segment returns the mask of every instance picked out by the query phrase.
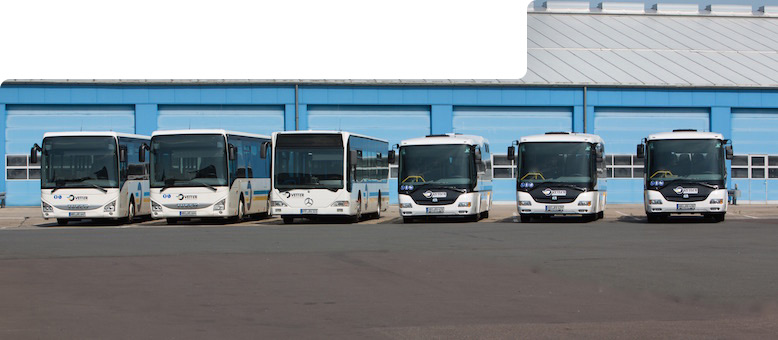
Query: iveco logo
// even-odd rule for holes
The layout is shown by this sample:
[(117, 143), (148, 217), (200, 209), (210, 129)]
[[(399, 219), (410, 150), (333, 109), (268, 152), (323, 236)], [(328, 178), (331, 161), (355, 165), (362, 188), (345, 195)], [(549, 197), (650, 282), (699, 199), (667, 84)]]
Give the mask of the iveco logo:
[(86, 200), (89, 198), (86, 196), (78, 196), (70, 195), (66, 198), (70, 201), (77, 201)]
[(180, 203), (176, 205), (179, 208), (197, 208), (198, 206), (198, 204), (196, 203)]
[(311, 198), (307, 198), (304, 200), (304, 204), (307, 206), (312, 206), (313, 204), (313, 200)]
[(67, 208), (73, 210), (85, 210), (89, 209), (89, 206), (85, 204), (71, 204), (67, 205)]
[(433, 192), (429, 190), (428, 190), (422, 194), (424, 197), (429, 199), (432, 198), (443, 198), (447, 197), (447, 193), (445, 192)]

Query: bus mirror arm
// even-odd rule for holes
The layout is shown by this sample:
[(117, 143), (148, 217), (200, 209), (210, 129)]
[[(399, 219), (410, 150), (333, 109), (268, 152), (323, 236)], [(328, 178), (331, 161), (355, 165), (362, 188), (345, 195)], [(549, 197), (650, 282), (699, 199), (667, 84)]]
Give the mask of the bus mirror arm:
[(41, 149), (41, 148), (36, 142), (32, 148), (31, 147), (30, 159), (30, 163), (32, 164), (37, 163), (37, 154)]
[(229, 160), (235, 160), (237, 151), (235, 146), (232, 144), (228, 144), (228, 156)]
[(140, 145), (138, 152), (138, 161), (142, 163), (146, 162), (146, 150), (150, 148), (149, 147), (148, 144), (144, 143)]
[(120, 146), (119, 151), (119, 161), (122, 162), (127, 162), (127, 150), (126, 146)]
[(637, 145), (637, 149), (636, 154), (638, 159), (643, 159), (645, 156), (645, 145), (641, 143)]
[(515, 159), (515, 147), (513, 146), (509, 146), (507, 150), (507, 159), (512, 161), (513, 160)]
[(267, 157), (267, 150), (270, 143), (271, 142), (264, 142), (261, 144), (260, 153), (260, 158), (262, 159), (266, 159)]

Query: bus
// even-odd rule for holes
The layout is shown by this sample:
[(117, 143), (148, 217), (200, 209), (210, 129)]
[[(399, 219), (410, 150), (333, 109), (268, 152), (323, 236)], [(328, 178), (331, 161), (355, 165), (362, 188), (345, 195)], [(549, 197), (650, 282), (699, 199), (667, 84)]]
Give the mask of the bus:
[(273, 133), (273, 167), (272, 214), (281, 216), (284, 223), (291, 223), (297, 218), (316, 219), (323, 216), (337, 216), (350, 218), (352, 222), (358, 222), (364, 215), (379, 218), (381, 213), (387, 209), (389, 201), (388, 173), (388, 141), (342, 131), (288, 131)]
[(393, 164), (396, 157), (398, 162), (398, 197), (400, 213), (405, 224), (426, 217), (451, 216), (460, 216), (473, 221), (488, 217), (492, 202), (492, 181), (493, 177), (492, 160), (488, 141), (481, 136), (465, 135), (449, 133), (405, 140), (400, 143), (395, 157), (395, 150), (390, 151), (389, 157)]
[(38, 161), (38, 152), (41, 156), (41, 202), (42, 214), (45, 219), (55, 218), (58, 225), (65, 225), (72, 221), (78, 221), (86, 219), (105, 220), (122, 223), (132, 223), (136, 216), (150, 215), (149, 192), (149, 172), (148, 163), (140, 159), (138, 151), (149, 142), (149, 136), (111, 132), (49, 132), (44, 134), (41, 146), (36, 143), (31, 149), (30, 159), (33, 164)]
[(521, 222), (530, 222), (533, 217), (547, 218), (556, 215), (581, 215), (584, 220), (592, 221), (603, 217), (606, 203), (606, 176), (604, 158), (604, 140), (597, 135), (565, 132), (549, 132), (545, 134), (523, 137), (508, 148), (508, 160), (516, 160), (518, 177), (516, 181), (517, 199), (517, 208)]
[(733, 159), (732, 144), (719, 133), (701, 132), (691, 129), (684, 129), (649, 135), (637, 148), (637, 158), (645, 158), (644, 191), (644, 205), (648, 221), (653, 222), (665, 221), (671, 214), (700, 214), (716, 222), (724, 221), (727, 209), (728, 193), (726, 185), (727, 175), (725, 160)]
[(257, 217), (269, 214), (270, 168), (270, 137), (261, 135), (217, 129), (203, 129), (201, 130), (179, 130), (155, 131), (152, 135), (149, 151), (150, 155), (151, 177), (150, 181), (151, 193), (152, 217), (158, 219), (165, 218), (168, 224), (172, 224), (193, 219), (212, 219), (235, 222), (241, 221), (246, 217)]

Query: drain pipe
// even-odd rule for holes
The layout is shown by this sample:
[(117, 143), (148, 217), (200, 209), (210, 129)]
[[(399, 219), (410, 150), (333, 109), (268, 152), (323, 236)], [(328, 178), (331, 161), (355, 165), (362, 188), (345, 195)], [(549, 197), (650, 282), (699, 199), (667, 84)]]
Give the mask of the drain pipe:
[(299, 85), (296, 83), (294, 88), (295, 90), (295, 130), (299, 130)]
[(587, 95), (588, 97), (587, 90), (587, 86), (584, 86), (583, 89), (583, 131), (584, 133), (588, 133), (587, 128)]

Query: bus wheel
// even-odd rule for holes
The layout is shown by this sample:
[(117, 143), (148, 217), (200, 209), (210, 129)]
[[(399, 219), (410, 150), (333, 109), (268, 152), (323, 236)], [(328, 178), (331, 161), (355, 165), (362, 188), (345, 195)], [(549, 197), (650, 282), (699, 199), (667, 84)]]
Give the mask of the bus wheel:
[(361, 193), (359, 193), (359, 197), (357, 203), (357, 212), (355, 216), (354, 215), (352, 223), (358, 223), (362, 218), (362, 206)]
[(604, 211), (601, 211), (597, 213), (597, 219), (603, 219), (604, 217)]
[(245, 205), (243, 197), (241, 196), (238, 207), (237, 214), (234, 218), (234, 222), (239, 222), (243, 221), (245, 217), (245, 213), (244, 206)]
[(173, 218), (166, 218), (166, 223), (169, 225), (173, 225), (177, 224), (178, 220), (179, 219)]
[(667, 219), (663, 214), (659, 213), (647, 213), (647, 221), (650, 223), (657, 223)]
[(415, 222), (415, 219), (412, 217), (403, 217), (403, 223), (407, 223), (406, 224)]
[(481, 218), (484, 219), (488, 218), (489, 216), (489, 212), (488, 210), (481, 213)]
[(292, 224), (294, 220), (294, 218), (293, 217), (283, 216), (282, 219), (284, 224)]
[(126, 223), (130, 223), (129, 224), (133, 223), (135, 216), (135, 207), (134, 200), (131, 200), (129, 205), (128, 208), (128, 215), (126, 218)]
[(520, 221), (523, 223), (529, 223), (531, 220), (531, 216), (527, 214), (520, 214)]
[(715, 214), (710, 214), (705, 216), (705, 217), (710, 219), (712, 222), (716, 223), (721, 222), (725, 220), (725, 214), (723, 213), (713, 213)]
[(59, 219), (56, 219), (58, 225), (63, 226), (68, 224), (70, 220), (62, 218), (57, 218)]
[(374, 215), (375, 219), (380, 219), (381, 215), (382, 204), (381, 199), (381, 192), (379, 192), (378, 199), (378, 204), (376, 213)]

